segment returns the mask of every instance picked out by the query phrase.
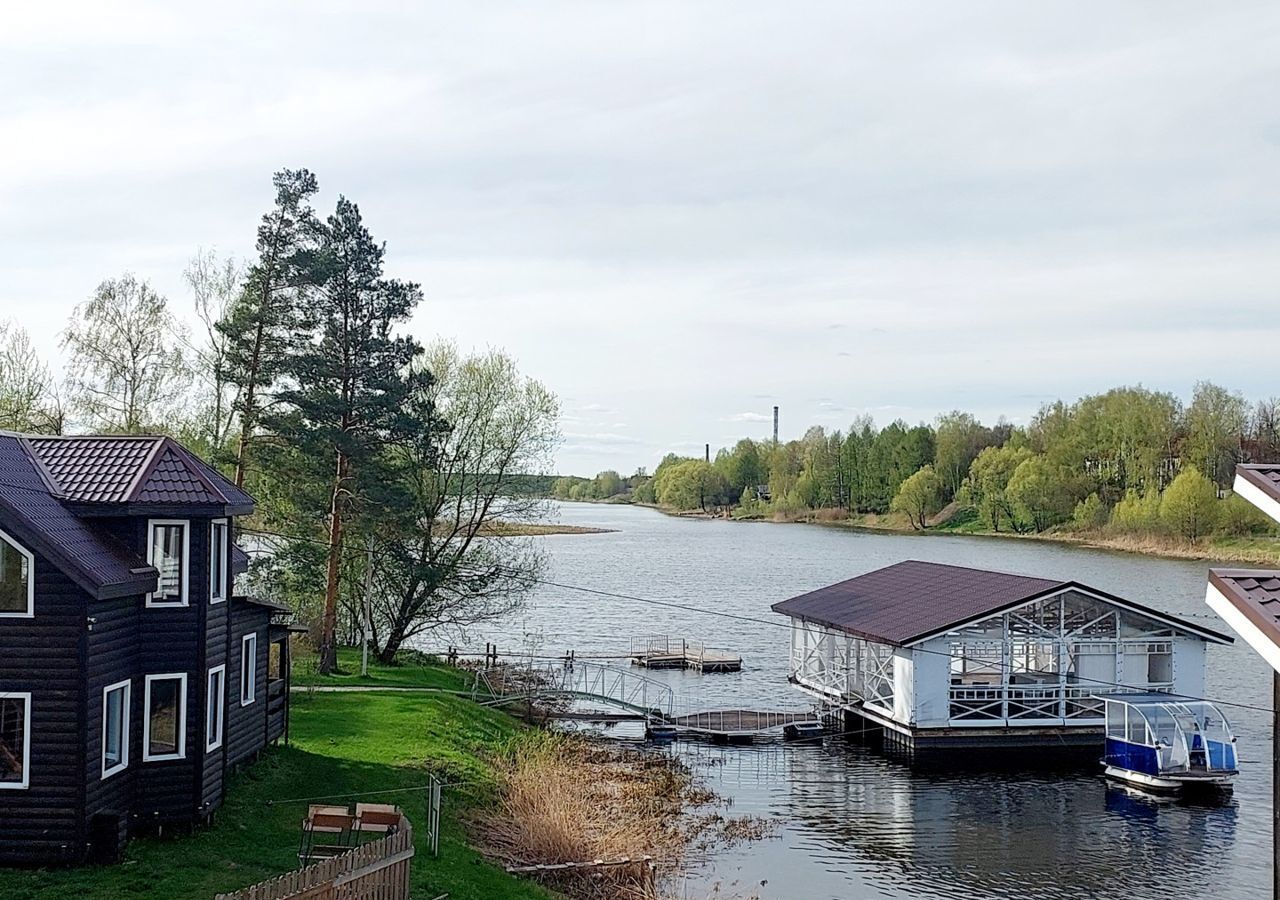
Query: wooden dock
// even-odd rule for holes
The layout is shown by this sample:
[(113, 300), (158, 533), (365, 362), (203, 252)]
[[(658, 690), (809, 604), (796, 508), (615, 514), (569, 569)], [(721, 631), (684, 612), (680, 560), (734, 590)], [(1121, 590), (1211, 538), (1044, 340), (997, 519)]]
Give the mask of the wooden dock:
[(650, 669), (685, 669), (705, 673), (736, 672), (742, 669), (742, 659), (740, 655), (724, 649), (710, 648), (699, 642), (691, 642), (686, 639), (662, 635), (632, 638), (631, 664)]
[(812, 713), (806, 712), (737, 710), (717, 710), (674, 716), (666, 722), (681, 732), (712, 737), (746, 738), (782, 729), (789, 725), (819, 723), (818, 718)]

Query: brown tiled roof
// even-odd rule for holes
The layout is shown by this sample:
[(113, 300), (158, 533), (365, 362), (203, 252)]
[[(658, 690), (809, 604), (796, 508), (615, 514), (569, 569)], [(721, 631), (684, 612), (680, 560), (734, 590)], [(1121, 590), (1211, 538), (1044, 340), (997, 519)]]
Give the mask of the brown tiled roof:
[(1210, 569), (1209, 582), (1237, 609), (1276, 644), (1280, 647), (1280, 571), (1229, 569)]
[(901, 645), (909, 644), (1062, 589), (1076, 588), (1213, 641), (1231, 643), (1231, 637), (1073, 581), (1063, 581), (910, 560), (774, 604), (772, 610), (879, 642)]
[(66, 507), (50, 489), (47, 479), (21, 438), (11, 435), (0, 435), (0, 523), (16, 539), (49, 558), (90, 594), (102, 599), (146, 592), (155, 588), (156, 570), (96, 524), (78, 517)]
[(79, 436), (45, 437), (31, 436), (25, 438), (35, 458), (39, 460), (54, 490), (70, 502), (92, 504), (135, 504), (151, 506), (227, 506), (245, 513), (252, 509), (252, 498), (173, 440), (157, 436)]
[(124, 502), (138, 474), (156, 448), (159, 440), (155, 437), (33, 437), (26, 439), (59, 491), (68, 499), (80, 502), (105, 503)]
[(1065, 582), (1005, 573), (909, 560), (772, 605), (775, 612), (811, 621), (878, 641), (900, 645), (910, 642), (1065, 586)]
[(1245, 479), (1264, 492), (1275, 501), (1280, 502), (1280, 464), (1252, 464), (1248, 465), (1237, 465), (1236, 474), (1240, 477)]

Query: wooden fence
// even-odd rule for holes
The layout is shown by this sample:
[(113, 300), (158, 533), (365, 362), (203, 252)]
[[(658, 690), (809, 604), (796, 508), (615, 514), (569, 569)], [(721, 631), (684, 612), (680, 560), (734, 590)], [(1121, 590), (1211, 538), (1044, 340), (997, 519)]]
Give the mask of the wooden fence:
[(260, 883), (233, 893), (218, 894), (215, 900), (407, 900), (410, 896), (410, 867), (415, 852), (412, 830), (408, 820), (402, 817), (400, 826), (394, 834), (356, 848), (344, 854)]

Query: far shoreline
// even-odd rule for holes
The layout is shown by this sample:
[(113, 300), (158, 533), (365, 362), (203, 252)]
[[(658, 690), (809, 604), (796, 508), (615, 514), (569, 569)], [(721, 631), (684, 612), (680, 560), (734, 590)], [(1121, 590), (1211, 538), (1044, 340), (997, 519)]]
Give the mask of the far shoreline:
[(1036, 541), (1081, 548), (1180, 560), (1200, 560), (1208, 562), (1243, 563), (1274, 567), (1280, 560), (1280, 541), (1255, 539), (1251, 545), (1233, 547), (1209, 544), (1197, 545), (1159, 536), (1111, 535), (1094, 531), (1075, 533), (1032, 533), (996, 532), (979, 530), (967, 531), (939, 528), (916, 530), (895, 525), (871, 523), (853, 518), (824, 519), (815, 517), (762, 517), (740, 518), (698, 510), (683, 511), (648, 503), (633, 503), (605, 500), (552, 500), (559, 503), (625, 506), (650, 509), (672, 518), (720, 520), (743, 524), (762, 523), (785, 525), (806, 525), (848, 530), (861, 533), (927, 537), (966, 537)]

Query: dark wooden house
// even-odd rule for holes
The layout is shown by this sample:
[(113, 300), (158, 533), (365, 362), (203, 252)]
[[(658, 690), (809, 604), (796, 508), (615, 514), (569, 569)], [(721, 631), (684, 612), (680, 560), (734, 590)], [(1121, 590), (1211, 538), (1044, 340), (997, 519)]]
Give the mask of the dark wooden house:
[(287, 733), (289, 654), (286, 610), (270, 602), (233, 595), (234, 577), (248, 562), (236, 543), (236, 518), (253, 512), (253, 499), (176, 442), (165, 437), (31, 436), (0, 433), (0, 835), (0, 864), (41, 864), (113, 859), (130, 833), (205, 822), (223, 802), (227, 772)]

